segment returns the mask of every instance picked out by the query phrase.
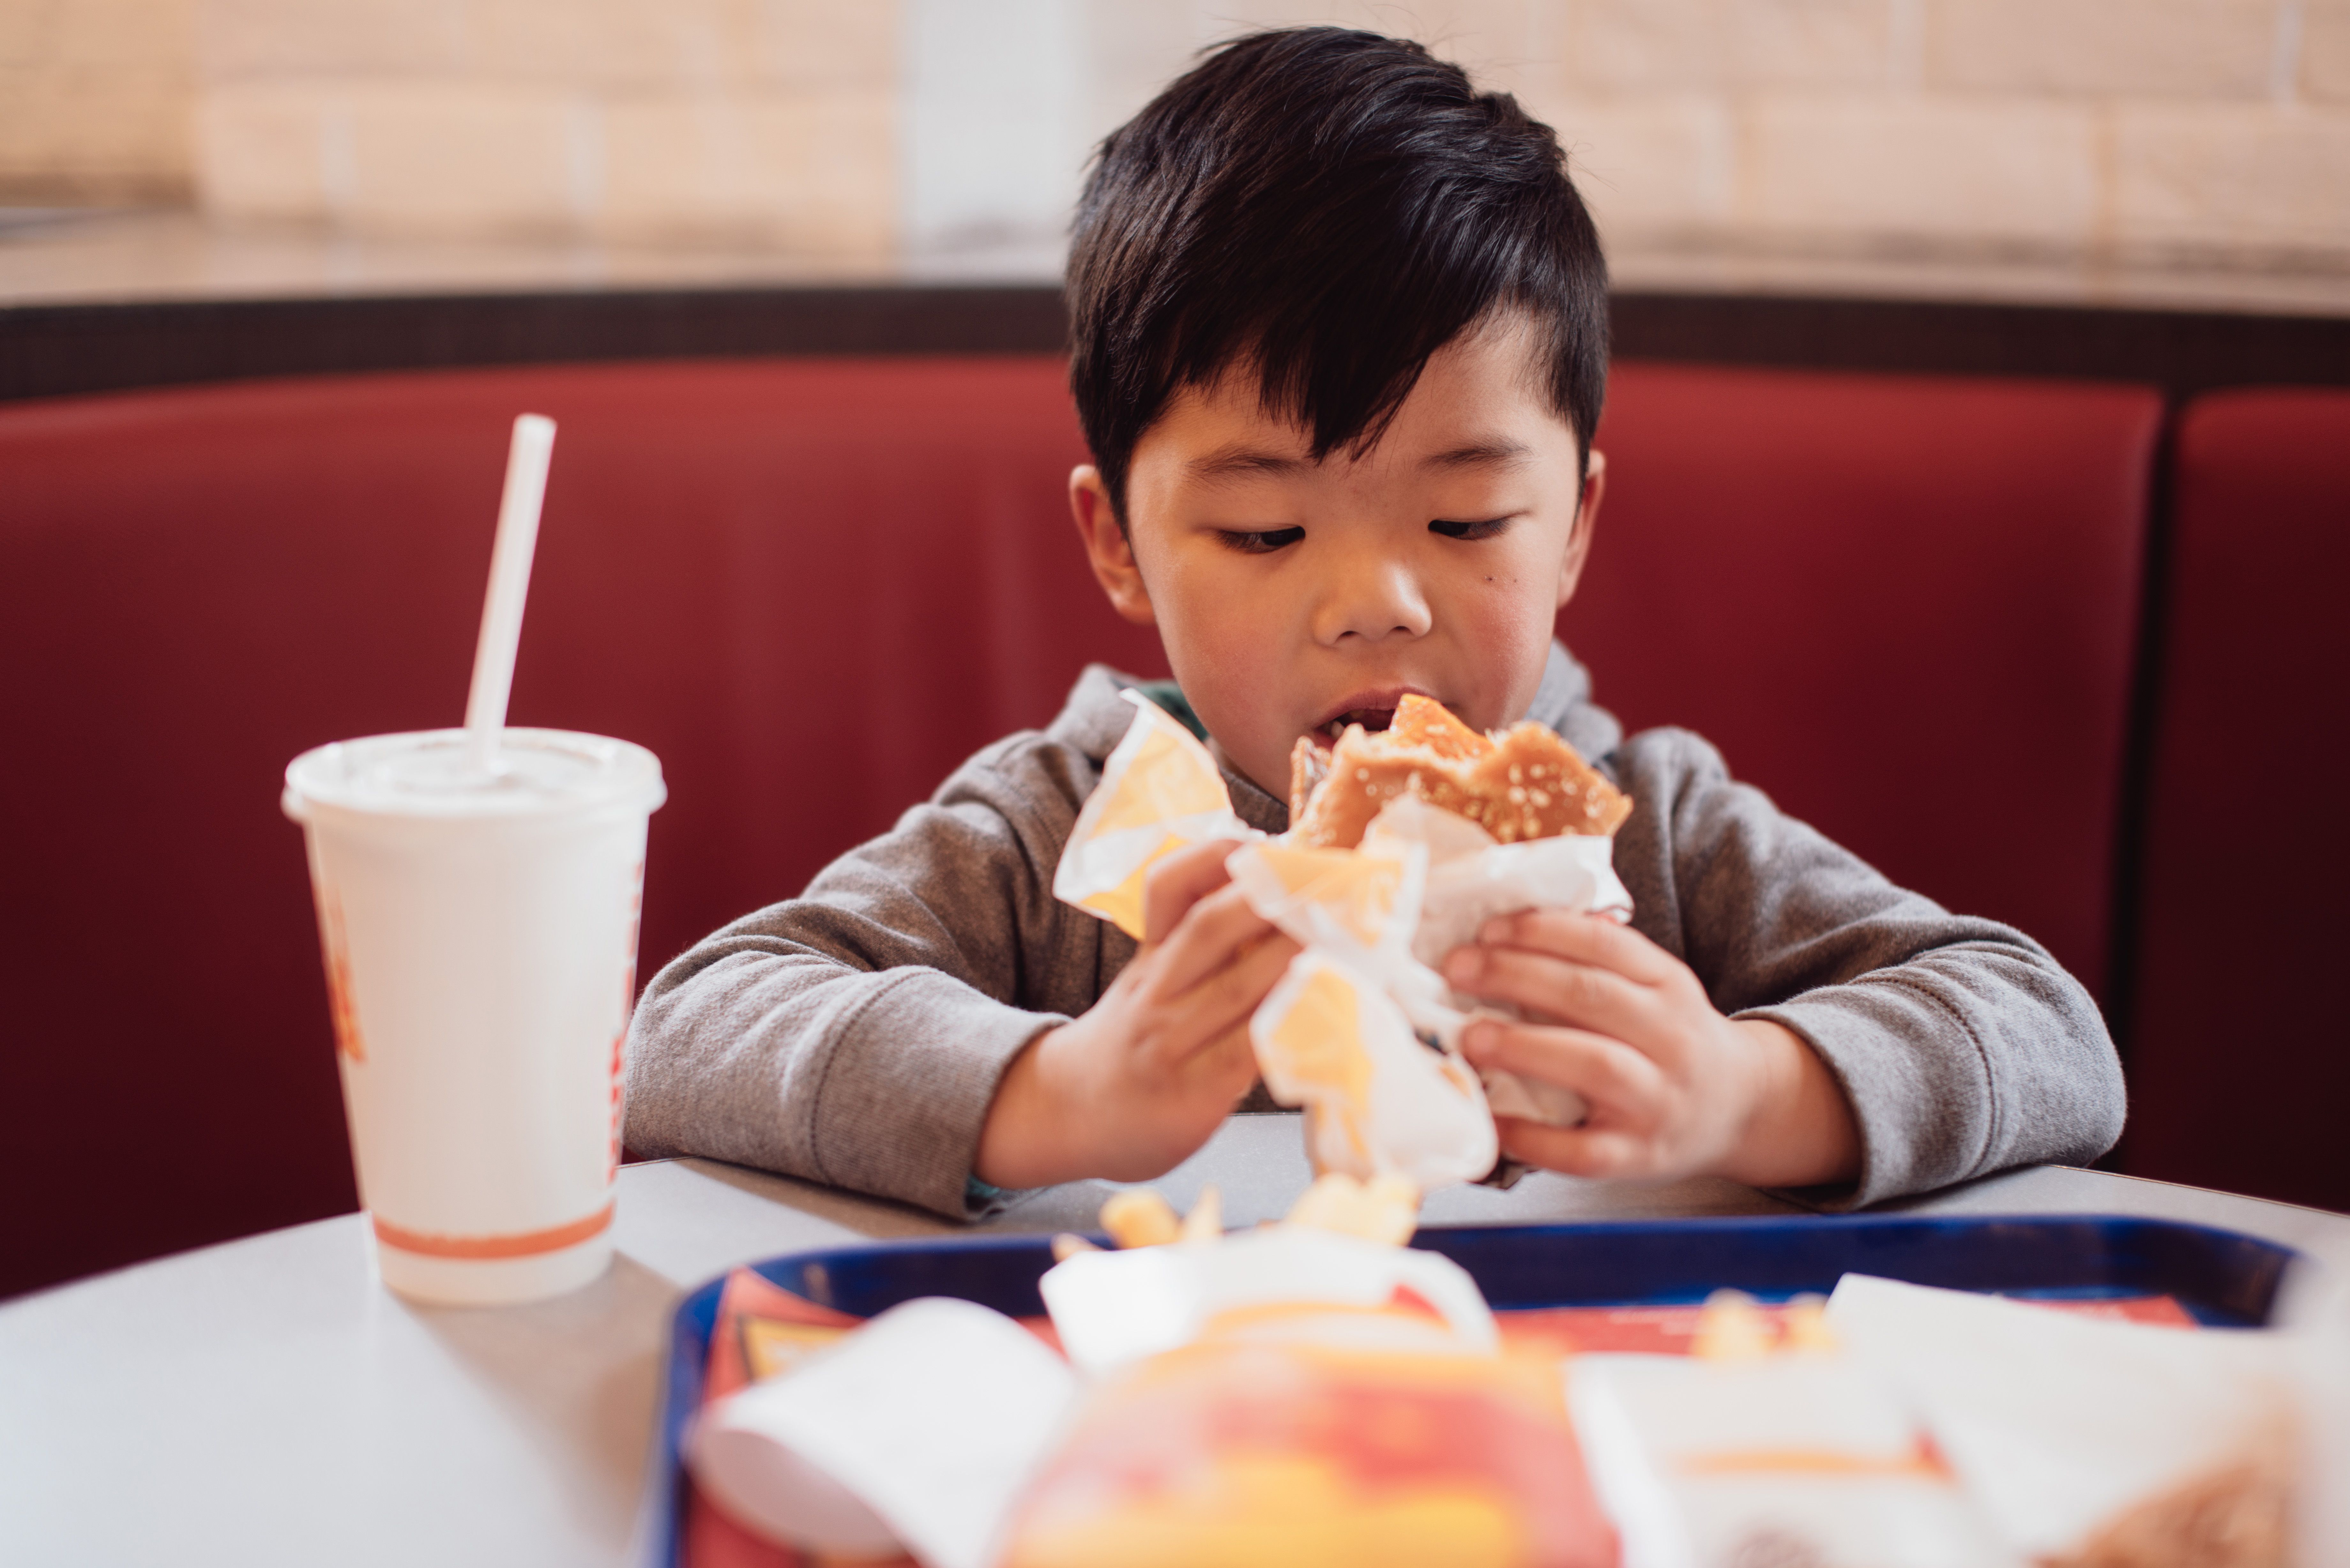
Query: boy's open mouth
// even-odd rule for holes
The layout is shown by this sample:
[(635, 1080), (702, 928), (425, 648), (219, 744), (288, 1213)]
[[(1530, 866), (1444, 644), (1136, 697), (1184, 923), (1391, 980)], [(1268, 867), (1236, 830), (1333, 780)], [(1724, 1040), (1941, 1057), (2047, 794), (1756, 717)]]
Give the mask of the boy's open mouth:
[(1316, 744), (1326, 749), (1333, 745), (1349, 725), (1359, 724), (1368, 732), (1381, 732), (1390, 728), (1396, 709), (1392, 706), (1380, 707), (1359, 707), (1347, 710), (1311, 731), (1310, 735)]

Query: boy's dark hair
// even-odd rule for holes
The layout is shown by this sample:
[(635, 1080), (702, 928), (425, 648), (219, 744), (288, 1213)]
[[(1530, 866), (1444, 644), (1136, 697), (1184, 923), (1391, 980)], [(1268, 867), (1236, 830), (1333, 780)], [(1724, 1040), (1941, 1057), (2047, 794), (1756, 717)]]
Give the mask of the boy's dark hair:
[(1314, 457), (1377, 441), (1436, 350), (1502, 306), (1523, 310), (1536, 327), (1544, 391), (1577, 434), (1586, 462), (1604, 398), (1608, 336), (1604, 256), (1555, 134), (1505, 94), (1475, 92), (1464, 72), (1415, 44), (1365, 32), (1318, 27), (1256, 33), (1219, 47), (1100, 144), (1077, 210), (1066, 282), (1073, 348), (1071, 383), (1083, 430), (1122, 524), (1133, 448), (1182, 385), (1206, 385), (1236, 361), (1253, 368), (1265, 407), (1311, 430)]

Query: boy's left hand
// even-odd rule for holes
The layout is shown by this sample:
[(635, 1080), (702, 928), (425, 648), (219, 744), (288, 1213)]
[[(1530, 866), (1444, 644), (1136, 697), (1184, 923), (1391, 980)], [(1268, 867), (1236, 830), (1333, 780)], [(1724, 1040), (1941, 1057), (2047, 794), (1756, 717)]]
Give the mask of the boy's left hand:
[(1476, 943), (1448, 955), (1443, 971), (1456, 991), (1519, 1008), (1525, 1022), (1478, 1019), (1463, 1032), (1462, 1051), (1473, 1066), (1504, 1070), (1574, 1090), (1590, 1106), (1585, 1123), (1567, 1129), (1510, 1117), (1496, 1118), (1504, 1151), (1530, 1164), (1584, 1177), (1664, 1179), (1718, 1174), (1760, 1187), (1800, 1187), (1853, 1179), (1859, 1169), (1859, 1136), (1846, 1096), (1821, 1059), (1794, 1033), (1765, 1020), (1731, 1020), (1715, 1011), (1690, 967), (1638, 932), (1598, 916), (1532, 909), (1488, 922)]

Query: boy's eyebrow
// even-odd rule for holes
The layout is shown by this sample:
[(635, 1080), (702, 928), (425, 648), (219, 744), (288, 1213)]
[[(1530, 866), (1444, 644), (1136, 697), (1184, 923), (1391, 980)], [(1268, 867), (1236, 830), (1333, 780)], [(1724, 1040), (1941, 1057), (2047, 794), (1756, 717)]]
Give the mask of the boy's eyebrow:
[(1531, 455), (1531, 448), (1522, 442), (1505, 437), (1472, 442), (1433, 454), (1422, 460), (1420, 467), (1443, 469), (1488, 466), (1498, 467), (1513, 466)]
[(1187, 462), (1187, 472), (1194, 479), (1210, 481), (1252, 474), (1284, 475), (1305, 466), (1304, 459), (1232, 442)]

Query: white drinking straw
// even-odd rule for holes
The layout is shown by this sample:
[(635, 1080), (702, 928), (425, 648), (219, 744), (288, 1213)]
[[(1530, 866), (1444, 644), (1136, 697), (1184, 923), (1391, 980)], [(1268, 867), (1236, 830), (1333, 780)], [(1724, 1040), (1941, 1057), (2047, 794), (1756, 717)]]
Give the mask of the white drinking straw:
[(465, 721), (470, 762), (481, 773), (496, 772), (499, 740), (504, 723), (556, 426), (546, 416), (525, 413), (515, 421)]

